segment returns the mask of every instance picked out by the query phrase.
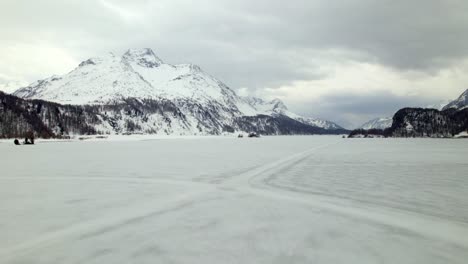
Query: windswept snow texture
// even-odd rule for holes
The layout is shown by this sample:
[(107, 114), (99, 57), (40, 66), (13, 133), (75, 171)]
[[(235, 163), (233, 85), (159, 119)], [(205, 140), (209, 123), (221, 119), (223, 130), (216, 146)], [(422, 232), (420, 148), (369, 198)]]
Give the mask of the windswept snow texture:
[(0, 263), (60, 263), (298, 263), (400, 263), (465, 263), (468, 258), (468, 176), (468, 140), (401, 139), (381, 140), (370, 139), (352, 140), (329, 136), (265, 137), (257, 139), (240, 139), (227, 137), (187, 139), (169, 139), (123, 142), (96, 142), (40, 143), (34, 146), (17, 146), (0, 141), (0, 235)]

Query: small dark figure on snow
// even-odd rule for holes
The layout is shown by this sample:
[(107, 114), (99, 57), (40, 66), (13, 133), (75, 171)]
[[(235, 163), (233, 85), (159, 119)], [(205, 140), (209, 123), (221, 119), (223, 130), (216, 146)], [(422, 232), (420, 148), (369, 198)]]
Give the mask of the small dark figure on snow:
[(260, 137), (260, 135), (254, 132), (250, 132), (252, 133), (249, 133), (248, 137), (251, 138), (256, 138)]
[(20, 145), (20, 143), (18, 139), (15, 139), (14, 142), (15, 145)]
[(28, 132), (26, 136), (24, 142), (25, 145), (34, 145), (34, 133), (32, 132)]

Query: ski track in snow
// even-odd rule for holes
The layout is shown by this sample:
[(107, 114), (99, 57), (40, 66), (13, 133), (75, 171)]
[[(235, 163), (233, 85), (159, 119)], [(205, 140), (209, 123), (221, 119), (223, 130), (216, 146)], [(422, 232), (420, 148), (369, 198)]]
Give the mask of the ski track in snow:
[(305, 192), (274, 182), (273, 175), (279, 173), (283, 170), (300, 165), (313, 155), (320, 155), (320, 150), (336, 145), (338, 142), (324, 144), (302, 151), (263, 165), (252, 166), (236, 174), (218, 174), (214, 176), (196, 177), (190, 181), (136, 177), (33, 177), (0, 177), (1, 181), (92, 181), (132, 183), (145, 185), (152, 184), (156, 185), (161, 184), (178, 185), (190, 187), (190, 191), (156, 200), (150, 199), (137, 205), (133, 204), (114, 210), (110, 210), (100, 217), (72, 225), (56, 231), (43, 234), (37, 237), (12, 246), (0, 249), (0, 263), (6, 263), (44, 248), (51, 247), (72, 239), (79, 240), (95, 237), (109, 232), (113, 232), (125, 226), (136, 224), (152, 217), (177, 211), (196, 204), (201, 204), (216, 197), (225, 195), (224, 193), (256, 196), (270, 200), (276, 200), (284, 202), (298, 204), (366, 222), (398, 229), (423, 237), (452, 244), (456, 247), (468, 249), (468, 224), (394, 208), (384, 207), (342, 199), (336, 197)]
[[(0, 258), (2, 262), (8, 263), (8, 260), (12, 260), (17, 257), (26, 255), (32, 251), (59, 243), (68, 237), (73, 237), (81, 239), (112, 231), (127, 224), (132, 224), (155, 215), (167, 213), (173, 210), (177, 210), (195, 202), (193, 199), (205, 193), (197, 190), (197, 192), (191, 192), (169, 199), (159, 201), (159, 206), (155, 206), (154, 201), (147, 202), (143, 205), (134, 206), (115, 211), (103, 217), (88, 222), (80, 223), (56, 232), (49, 233), (39, 237), (14, 246), (9, 248), (0, 249)], [(170, 204), (170, 207), (166, 207), (165, 204)]]
[(273, 185), (268, 182), (269, 175), (293, 164), (302, 162), (307, 157), (314, 154), (320, 149), (333, 145), (327, 144), (291, 156), (246, 172), (233, 178), (224, 185), (226, 186), (234, 186), (234, 188), (254, 194), (274, 199), (282, 199), (295, 202), (303, 203), (311, 206), (370, 221), (380, 224), (401, 228), (421, 235), (443, 240), (468, 248), (468, 224), (462, 223), (448, 222), (445, 220), (434, 217), (391, 208), (382, 209), (369, 207), (349, 207), (349, 204), (345, 204), (339, 199), (324, 199), (325, 196), (306, 194), (286, 188), (282, 188), (278, 185)]
[[(0, 259), (7, 260), (26, 254), (30, 250), (40, 247), (44, 247), (58, 242), (66, 237), (75, 236), (86, 237), (94, 234), (98, 234), (104, 230), (111, 230), (123, 225), (136, 222), (141, 219), (158, 214), (166, 213), (183, 207), (187, 203), (194, 203), (193, 199), (206, 193), (206, 190), (187, 193), (175, 198), (163, 202), (163, 204), (177, 204), (176, 208), (155, 208), (153, 201), (148, 203), (143, 206), (139, 205), (138, 208), (127, 208), (110, 213), (108, 216), (91, 221), (75, 225), (60, 231), (47, 234), (43, 236), (9, 248), (0, 249)], [(231, 175), (226, 182), (223, 183), (215, 189), (211, 189), (211, 191), (225, 191), (225, 187), (229, 190), (252, 191), (256, 194), (275, 199), (280, 198), (295, 201), (289, 197), (280, 196), (276, 197), (273, 193), (258, 190), (248, 186), (252, 180), (256, 177), (264, 175), (268, 175), (268, 172), (274, 171), (291, 164), (311, 154), (318, 149), (331, 145), (327, 144), (322, 146), (310, 149), (305, 151), (247, 171), (239, 175)], [(68, 177), (67, 180), (106, 181), (131, 182), (145, 184), (149, 183), (154, 184), (162, 182), (172, 184), (191, 185), (196, 184), (206, 187), (216, 187), (209, 184), (191, 182), (164, 180), (159, 179), (131, 178), (124, 179), (120, 178), (102, 177)], [(23, 177), (3, 177), (2, 180), (64, 180), (64, 177), (43, 177), (39, 178)]]

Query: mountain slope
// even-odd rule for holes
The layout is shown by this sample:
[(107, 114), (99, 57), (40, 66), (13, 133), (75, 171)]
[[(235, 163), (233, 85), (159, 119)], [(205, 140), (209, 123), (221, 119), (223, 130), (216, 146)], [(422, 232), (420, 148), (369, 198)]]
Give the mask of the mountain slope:
[[(391, 127), (392, 125), (393, 118), (391, 117), (383, 117), (379, 118), (373, 119), (365, 123), (358, 128), (359, 129), (369, 130), (372, 129), (385, 129)], [(433, 104), (427, 105), (421, 108), (428, 109), (436, 109), (440, 111), (444, 109), (450, 102), (451, 101), (443, 100)], [(413, 108), (417, 108), (419, 107), (415, 107)]]
[(385, 129), (389, 127), (391, 127), (393, 121), (392, 117), (387, 117), (385, 118), (377, 118), (369, 121), (363, 124), (360, 128), (361, 129), (369, 130), (370, 129)]
[(0, 138), (19, 138), (23, 137), (30, 132), (34, 132), (37, 137), (48, 138), (74, 134), (98, 134), (94, 126), (100, 121), (96, 115), (92, 114), (83, 106), (62, 106), (56, 103), (47, 102), (39, 100), (24, 100), (14, 96), (6, 94), (0, 91)]
[(443, 110), (452, 109), (452, 108), (455, 109), (460, 110), (468, 107), (468, 89), (467, 89), (455, 100), (446, 105), (443, 109)]
[[(194, 116), (186, 116), (175, 103), (168, 100), (138, 99), (124, 99), (119, 103), (104, 105), (66, 105), (40, 100), (29, 100), (20, 98), (0, 92), (0, 138), (20, 138), (32, 132), (38, 137), (47, 138), (60, 138), (78, 135), (105, 134), (148, 134), (171, 135), (218, 135), (223, 133), (246, 132), (256, 132), (264, 135), (329, 134), (333, 132), (320, 128), (301, 123), (286, 116), (274, 116), (262, 115), (237, 117), (231, 120), (225, 120), (219, 117), (216, 112), (211, 113), (199, 105), (186, 105), (193, 110)], [(333, 133), (345, 133), (346, 131), (337, 130)]]
[(404, 108), (397, 112), (394, 117), (394, 122), (390, 130), (392, 136), (397, 137), (452, 137), (460, 133), (468, 130), (468, 109), (466, 108), (461, 110), (449, 109), (441, 111), (434, 109)]
[(361, 128), (355, 130), (350, 133), (349, 137), (378, 137), (382, 136), (389, 137), (455, 137), (461, 133), (468, 134), (468, 90), (466, 90), (459, 98), (449, 103), (441, 111), (437, 105), (435, 107), (417, 108), (404, 108), (397, 111), (391, 120), (388, 120), (390, 126), (386, 126), (378, 127), (379, 119), (374, 122), (370, 121)]
[[(238, 131), (240, 127), (236, 122), (246, 117), (253, 119), (262, 120), (261, 116), (268, 116), (272, 118), (288, 118), (310, 127), (317, 128), (314, 133), (335, 133), (346, 131), (339, 126), (328, 121), (297, 115), (289, 111), (283, 103), (278, 99), (268, 102), (258, 98), (240, 97), (231, 89), (223, 83), (203, 71), (197, 66), (188, 64), (180, 65), (173, 65), (167, 64), (157, 57), (151, 49), (131, 49), (121, 56), (117, 56), (111, 53), (103, 57), (87, 59), (71, 72), (63, 76), (54, 76), (34, 83), (16, 91), (13, 95), (26, 99), (38, 99), (50, 101), (62, 104), (107, 106), (127, 104), (129, 100), (143, 104), (150, 102), (170, 104), (180, 112), (180, 116), (184, 116), (185, 120), (178, 120), (178, 116), (172, 119), (173, 124), (182, 122), (178, 130), (168, 130), (167, 134), (175, 133), (190, 134), (219, 134), (226, 129), (233, 132)], [(160, 127), (145, 121), (145, 133), (160, 132)], [(273, 133), (271, 129), (266, 129), (269, 133), (280, 134), (288, 130), (284, 126)], [(165, 118), (157, 113), (151, 113), (153, 119)]]
[(359, 137), (420, 137), (447, 138), (454, 137), (462, 133), (468, 133), (468, 107), (461, 110), (451, 109), (440, 111), (436, 109), (416, 108), (403, 108), (396, 113), (393, 118), (393, 122), (391, 127), (384, 129), (371, 129), (367, 130), (363, 129), (357, 129), (351, 132), (349, 136), (350, 138)]

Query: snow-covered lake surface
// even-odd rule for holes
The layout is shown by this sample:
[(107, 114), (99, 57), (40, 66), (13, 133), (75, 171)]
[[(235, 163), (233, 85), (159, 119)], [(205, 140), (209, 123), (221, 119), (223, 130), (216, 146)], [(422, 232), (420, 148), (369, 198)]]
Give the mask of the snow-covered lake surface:
[(220, 137), (129, 141), (51, 142), (19, 147), (4, 141), (0, 143), (0, 263), (100, 263), (360, 263), (468, 263), (468, 140), (400, 139), (345, 139), (331, 136), (299, 137), (265, 137), (257, 139)]

